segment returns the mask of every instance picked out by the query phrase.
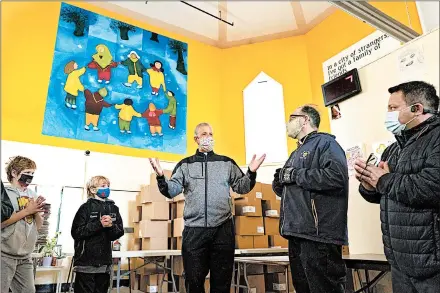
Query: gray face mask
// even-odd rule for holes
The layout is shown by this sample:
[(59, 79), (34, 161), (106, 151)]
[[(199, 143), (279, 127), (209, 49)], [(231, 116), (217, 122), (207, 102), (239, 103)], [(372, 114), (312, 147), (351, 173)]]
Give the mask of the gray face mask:
[(215, 143), (214, 139), (211, 137), (204, 137), (199, 139), (199, 147), (204, 149), (205, 150), (209, 152), (212, 151)]
[(286, 124), (286, 128), (288, 136), (296, 140), (301, 131), (304, 126), (304, 123), (301, 123), (300, 119), (298, 118), (297, 118), (290, 121)]

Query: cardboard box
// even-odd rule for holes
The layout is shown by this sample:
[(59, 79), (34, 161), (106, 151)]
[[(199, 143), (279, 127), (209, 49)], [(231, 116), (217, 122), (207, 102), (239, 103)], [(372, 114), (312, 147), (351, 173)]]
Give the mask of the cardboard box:
[[(138, 193), (136, 196), (136, 206), (141, 206), (142, 203), (141, 198), (141, 193)], [(142, 185), (141, 188), (142, 190)]]
[(182, 237), (183, 230), (184, 228), (184, 219), (182, 218), (177, 218), (173, 220), (173, 237)]
[(128, 222), (138, 223), (141, 219), (141, 208), (137, 206), (137, 205), (136, 201), (129, 201), (128, 204)]
[(154, 237), (150, 238), (143, 238), (142, 241), (142, 250), (167, 250), (168, 248), (168, 238), (161, 238)]
[(261, 217), (252, 217), (240, 216), (236, 216), (235, 219), (235, 225), (236, 235), (251, 236), (265, 235), (264, 234), (264, 227), (263, 218)]
[(173, 228), (172, 221), (170, 220), (168, 220), (168, 238), (171, 238), (173, 234)]
[(165, 282), (161, 282), (164, 277), (163, 275), (155, 274), (153, 275), (145, 275), (141, 276), (140, 291), (145, 292), (159, 292), (160, 286), (162, 287), (162, 291), (160, 291), (164, 293), (168, 292), (168, 284)]
[(184, 194), (180, 194), (175, 197), (173, 199), (174, 202), (185, 201), (185, 197)]
[(281, 201), (281, 197), (277, 196), (273, 190), (271, 184), (261, 184), (262, 199), (268, 201)]
[(272, 248), (288, 248), (288, 240), (279, 235), (270, 235), (269, 238), (269, 246)]
[(168, 236), (168, 221), (159, 221), (145, 220), (140, 221), (139, 236), (141, 238), (152, 238), (150, 237), (167, 238)]
[(261, 217), (262, 215), (262, 203), (261, 199), (258, 199), (254, 197), (242, 197), (235, 199), (234, 203), (235, 205), (235, 215), (240, 216)]
[(140, 194), (141, 198), (140, 199), (141, 203), (160, 202), (166, 202), (167, 198), (161, 194), (157, 186), (158, 185), (142, 185)]
[[(265, 279), (264, 275), (250, 275), (252, 276), (248, 276), (248, 279), (249, 285), (251, 289), (249, 293), (265, 293)], [(246, 285), (244, 282), (242, 285)]]
[(176, 218), (183, 218), (184, 214), (184, 211), (185, 201), (180, 201), (176, 203)]
[(286, 278), (286, 274), (284, 273), (272, 273), (266, 274), (265, 278), (266, 284), (266, 288), (267, 292), (272, 292), (283, 293), (292, 292), (293, 288), (293, 284), (291, 276), (291, 275), (290, 271), (288, 275), (289, 281), (289, 290), (287, 290)]
[(142, 220), (168, 220), (169, 218), (169, 202), (163, 201), (161, 202), (157, 202), (143, 203), (142, 206)]
[(345, 255), (349, 255), (350, 254), (349, 251), (349, 246), (347, 246), (343, 245), (342, 248), (342, 254)]
[(277, 200), (265, 200), (267, 201), (263, 201), (263, 213), (265, 217), (272, 217), (279, 218), (280, 216), (280, 214), (281, 202)]
[(128, 239), (127, 249), (130, 251), (133, 251), (142, 250), (142, 242), (140, 238), (134, 238), (133, 234), (132, 236), (131, 234), (130, 237)]
[(255, 186), (249, 193), (242, 195), (233, 192), (234, 198), (240, 198), (247, 197), (251, 199), (257, 199), (262, 200), (263, 198), (263, 196), (261, 190), (261, 183), (257, 182), (255, 185)]
[(139, 290), (140, 286), (140, 275), (138, 275), (134, 272), (131, 272), (130, 275), (131, 289), (134, 290)]
[(183, 260), (182, 256), (177, 256), (173, 257), (173, 270), (175, 275), (182, 276), (184, 271)]
[(260, 236), (252, 236), (253, 238), (253, 248), (267, 248), (269, 247), (269, 243), (268, 236), (266, 235), (262, 235)]
[(132, 225), (134, 230), (132, 236), (133, 234), (133, 238), (141, 238), (140, 233), (140, 222), (138, 223), (133, 223)]
[(268, 235), (279, 235), (279, 219), (277, 218), (265, 217), (264, 220), (265, 234)]
[[(150, 176), (150, 186), (157, 186), (157, 176), (155, 172), (152, 172)], [(167, 178), (165, 179), (170, 179), (172, 175), (172, 170), (163, 170), (164, 176)]]
[(235, 248), (238, 249), (250, 249), (254, 248), (254, 241), (253, 237), (255, 236), (244, 236), (236, 235), (235, 238)]

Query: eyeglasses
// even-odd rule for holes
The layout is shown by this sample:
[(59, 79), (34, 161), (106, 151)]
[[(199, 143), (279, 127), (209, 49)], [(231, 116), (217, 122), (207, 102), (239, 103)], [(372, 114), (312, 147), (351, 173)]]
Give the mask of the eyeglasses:
[(301, 117), (307, 118), (307, 116), (305, 115), (291, 114), (289, 117), (289, 119), (290, 121), (294, 119), (294, 118)]

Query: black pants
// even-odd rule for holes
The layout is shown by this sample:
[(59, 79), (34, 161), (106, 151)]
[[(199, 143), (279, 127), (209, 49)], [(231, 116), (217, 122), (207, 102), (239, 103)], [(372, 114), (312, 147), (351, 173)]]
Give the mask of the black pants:
[(393, 292), (414, 293), (436, 293), (440, 292), (440, 271), (438, 274), (425, 279), (416, 279), (406, 275), (400, 271), (397, 267), (392, 267), (391, 272)]
[(297, 293), (342, 293), (345, 291), (346, 274), (346, 268), (345, 263), (342, 258), (342, 247), (337, 245), (322, 243), (299, 238), (289, 238), (289, 259), (291, 268), (293, 285)]
[(182, 247), (182, 252), (185, 275), (185, 284), (187, 293), (205, 293), (204, 284), (206, 276), (210, 271), (210, 293), (229, 293), (230, 291), (234, 261), (235, 240), (233, 220), (229, 220), (217, 228), (197, 228), (185, 227), (183, 232)]
[(106, 273), (81, 273), (79, 272), (75, 274), (74, 291), (76, 293), (107, 293), (109, 288), (110, 282), (110, 274)]

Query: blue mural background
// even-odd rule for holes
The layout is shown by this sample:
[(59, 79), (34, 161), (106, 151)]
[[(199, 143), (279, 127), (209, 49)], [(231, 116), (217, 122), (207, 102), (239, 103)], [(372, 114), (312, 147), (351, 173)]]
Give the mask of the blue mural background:
[[(180, 154), (186, 154), (187, 83), (187, 44), (154, 33), (68, 4), (62, 3), (45, 112), (42, 133), (46, 135), (144, 149)], [(97, 45), (105, 45), (109, 50), (114, 62), (123, 62), (132, 50), (140, 56), (140, 60), (147, 69), (157, 60), (163, 64), (163, 69), (166, 91), (161, 87), (157, 95), (153, 95), (149, 73), (143, 72), (143, 87), (138, 90), (136, 82), (130, 87), (125, 86), (129, 74), (127, 67), (120, 65), (110, 69), (111, 75), (109, 83), (99, 82), (97, 69), (88, 68), (88, 64), (93, 61), (92, 56), (97, 53)], [(65, 86), (68, 75), (63, 69), (72, 60), (78, 65), (78, 69), (86, 67), (86, 72), (78, 78), (85, 89), (94, 93), (105, 86), (108, 93), (103, 100), (113, 106), (103, 109), (99, 117), (98, 131), (91, 126), (86, 130), (85, 96), (83, 91), (79, 91), (76, 100), (76, 110), (67, 104)], [(152, 102), (159, 110), (168, 107), (169, 99), (165, 96), (169, 90), (173, 92), (177, 106), (175, 129), (170, 128), (170, 114), (163, 114), (159, 116), (162, 128), (161, 135), (152, 136), (147, 118), (133, 117), (130, 127), (131, 133), (122, 133), (118, 125), (119, 110), (113, 105), (122, 104), (126, 98), (132, 99), (134, 110), (141, 114), (146, 111)]]

